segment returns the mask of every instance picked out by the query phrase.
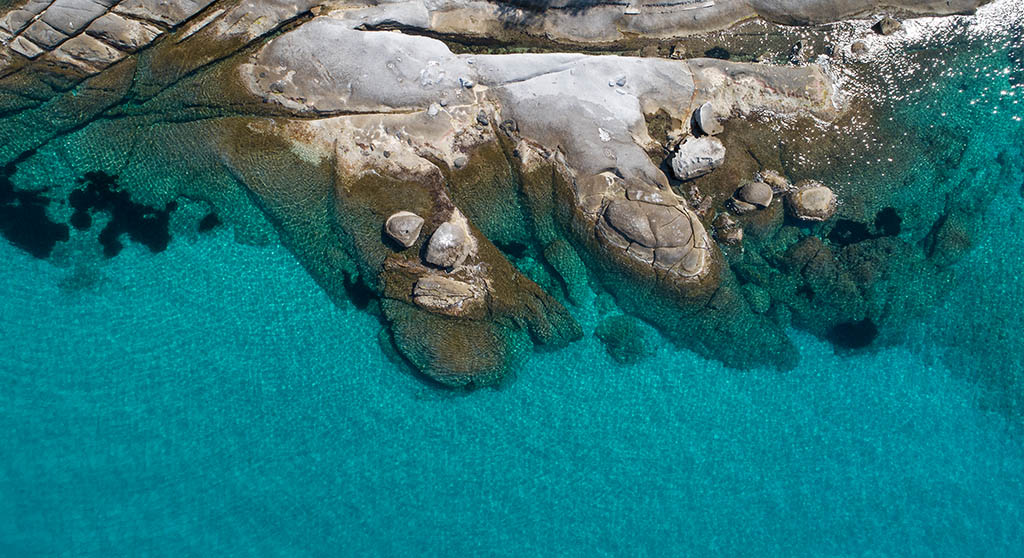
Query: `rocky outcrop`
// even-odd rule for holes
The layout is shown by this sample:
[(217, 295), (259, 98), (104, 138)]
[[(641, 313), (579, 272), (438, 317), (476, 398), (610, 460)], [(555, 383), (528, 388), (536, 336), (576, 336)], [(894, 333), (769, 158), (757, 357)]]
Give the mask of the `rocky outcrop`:
[(459, 210), (455, 208), (449, 220), (441, 224), (430, 237), (425, 258), (428, 263), (443, 268), (455, 268), (461, 266), (468, 257), (475, 254), (477, 246), (476, 241), (469, 229), (468, 222)]
[[(211, 2), (206, 0), (26, 0), (0, 17), (0, 99), (5, 103), (0, 161), (13, 160), (67, 134), (129, 161), (139, 177), (167, 176), (167, 180), (126, 185), (166, 203), (181, 195), (223, 205), (242, 222), (265, 220), (332, 296), (341, 301), (355, 284), (369, 292), (400, 353), (431, 378), (455, 386), (497, 382), (531, 345), (561, 346), (582, 336), (582, 330), (555, 295), (560, 287), (576, 302), (592, 278), (614, 293), (623, 308), (656, 324), (678, 343), (737, 366), (790, 363), (795, 354), (781, 330), (766, 319), (768, 303), (742, 288), (705, 225), (716, 210), (671, 182), (652, 155), (683, 140), (670, 165), (677, 179), (692, 180), (718, 169), (725, 159), (722, 122), (755, 114), (832, 119), (836, 113), (831, 82), (820, 66), (776, 67), (709, 59), (677, 60), (578, 54), (456, 54), (433, 36), (582, 43), (610, 44), (635, 37), (662, 38), (721, 28), (756, 15), (787, 23), (807, 23), (867, 12), (879, 3), (867, 0), (724, 0), (666, 5), (641, 3), (629, 14), (618, 4), (598, 4), (582, 11), (565, 2), (531, 15), (511, 4), (496, 18), (494, 4), (471, 0), (353, 2), (318, 6), (312, 1)], [(790, 186), (765, 173), (736, 197), (753, 207), (766, 207)], [(847, 288), (847, 281), (831, 281), (826, 255), (809, 241), (783, 261), (818, 261), (817, 284)], [(931, 12), (962, 11), (977, 1), (898, 0), (895, 7)], [(723, 243), (739, 245), (745, 223), (720, 220), (713, 233)], [(794, 200), (811, 219), (830, 206), (805, 188)], [(772, 356), (754, 355), (720, 340), (742, 338)], [(665, 121), (665, 139), (649, 130), (649, 117)], [(169, 187), (175, 175), (199, 178)]]

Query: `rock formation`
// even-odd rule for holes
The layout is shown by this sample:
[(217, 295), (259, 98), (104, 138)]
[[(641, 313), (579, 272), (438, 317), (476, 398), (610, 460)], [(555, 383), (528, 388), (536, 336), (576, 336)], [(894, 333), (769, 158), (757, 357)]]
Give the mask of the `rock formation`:
[[(401, 354), (432, 379), (454, 386), (494, 383), (534, 344), (565, 345), (583, 334), (554, 288), (577, 300), (590, 272), (615, 295), (623, 309), (650, 321), (678, 343), (736, 366), (792, 364), (795, 354), (782, 329), (769, 320), (764, 293), (741, 287), (705, 225), (714, 213), (696, 206), (650, 154), (679, 144), (670, 166), (676, 179), (691, 180), (713, 172), (727, 160), (720, 121), (762, 115), (832, 119), (837, 113), (832, 82), (818, 65), (772, 66), (703, 58), (686, 60), (559, 53), (491, 54), (453, 51), (440, 37), (511, 44), (517, 41), (573, 46), (685, 37), (758, 16), (782, 24), (817, 24), (866, 13), (882, 5), (928, 15), (970, 11), (980, 0), (723, 0), (641, 5), (634, 14), (618, 4), (598, 4), (577, 10), (574, 0), (557, 0), (541, 12), (519, 4), (496, 5), (479, 0), (348, 2), (166, 0), (16, 0), (0, 17), (0, 102), (3, 106), (0, 162), (21, 161), (58, 138), (91, 146), (74, 164), (120, 172), (126, 190), (164, 204), (180, 197), (205, 200), (235, 224), (240, 235), (257, 234), (269, 225), (333, 297), (343, 300), (347, 286), (358, 282), (371, 292)], [(804, 187), (786, 198), (796, 217), (821, 221), (835, 213), (835, 197), (825, 186)], [(766, 172), (736, 195), (739, 201), (763, 209), (790, 187), (783, 176)], [(782, 258), (787, 262), (828, 264), (824, 249), (810, 242)], [(714, 237), (736, 246), (743, 238), (743, 224), (718, 219)], [(543, 264), (510, 261), (510, 246), (521, 246)], [(663, 119), (665, 138), (652, 134), (650, 120)], [(720, 340), (741, 337), (757, 354)], [(827, 285), (845, 289), (838, 278)]]

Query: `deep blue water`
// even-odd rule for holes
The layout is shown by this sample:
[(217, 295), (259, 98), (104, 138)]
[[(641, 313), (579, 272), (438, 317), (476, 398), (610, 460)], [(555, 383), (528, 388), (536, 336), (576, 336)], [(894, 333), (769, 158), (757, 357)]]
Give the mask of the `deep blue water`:
[[(970, 132), (961, 173), (988, 182), (995, 196), (984, 208), (974, 249), (954, 267), (943, 296), (892, 345), (837, 355), (830, 344), (796, 331), (801, 364), (791, 372), (731, 370), (663, 343), (654, 356), (634, 366), (618, 365), (591, 334), (599, 316), (593, 304), (573, 309), (589, 335), (563, 351), (535, 353), (513, 381), (498, 390), (452, 393), (427, 385), (387, 358), (376, 341), (380, 323), (364, 311), (334, 305), (284, 248), (239, 245), (229, 229), (177, 239), (161, 254), (131, 242), (117, 258), (55, 265), (0, 242), (0, 487), (0, 556), (99, 556), (575, 555), (1024, 556), (1024, 413), (1016, 404), (1024, 387), (1024, 285), (1024, 204), (1021, 167), (988, 172), (996, 153), (1022, 154), (1021, 89), (1009, 87), (1003, 41), (977, 58), (976, 104), (961, 103), (942, 86), (924, 92), (895, 117), (923, 131), (939, 109)], [(922, 180), (935, 178), (921, 160)]]

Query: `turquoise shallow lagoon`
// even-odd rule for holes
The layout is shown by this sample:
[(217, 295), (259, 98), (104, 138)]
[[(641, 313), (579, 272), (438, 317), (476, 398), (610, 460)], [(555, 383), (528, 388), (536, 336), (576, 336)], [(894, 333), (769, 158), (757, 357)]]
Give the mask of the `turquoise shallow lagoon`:
[(1019, 104), (1020, 31), (997, 42), (954, 46), (942, 82), (917, 90), (892, 118), (919, 136), (944, 119), (966, 138), (960, 167), (940, 176), (926, 153), (907, 165), (922, 180), (976, 180), (993, 196), (979, 211), (973, 249), (950, 269), (942, 294), (922, 316), (867, 350), (838, 352), (826, 341), (793, 330), (802, 357), (797, 369), (736, 371), (662, 342), (654, 355), (633, 366), (615, 363), (592, 333), (600, 317), (595, 302), (572, 309), (587, 336), (564, 350), (534, 353), (514, 379), (500, 388), (455, 393), (427, 384), (380, 349), (377, 318), (350, 305), (335, 306), (285, 248), (239, 245), (229, 229), (176, 238), (157, 255), (132, 242), (114, 259), (54, 265), (0, 241), (0, 451), (0, 556), (418, 556), (422, 555), (545, 556), (783, 555), (800, 556), (1024, 556), (1024, 284), (1024, 177), (1021, 163), (994, 169), (997, 153), (1020, 158), (1024, 137)]
[(616, 365), (592, 336), (560, 352), (536, 355), (506, 389), (450, 395), (397, 370), (374, 344), (379, 324), (363, 311), (336, 308), (283, 249), (240, 247), (226, 235), (174, 246), (156, 257), (144, 252), (110, 261), (106, 280), (93, 291), (60, 292), (56, 268), (4, 247), (2, 312), (5, 317), (0, 502), (0, 555), (334, 555), (507, 554), (650, 555), (689, 553), (832, 555), (862, 554), (1016, 555), (1024, 546), (1024, 458), (1019, 417), (981, 408), (982, 388), (946, 368), (925, 345), (840, 357), (824, 342), (801, 336), (802, 365), (792, 372), (737, 372), (669, 348), (634, 368)]

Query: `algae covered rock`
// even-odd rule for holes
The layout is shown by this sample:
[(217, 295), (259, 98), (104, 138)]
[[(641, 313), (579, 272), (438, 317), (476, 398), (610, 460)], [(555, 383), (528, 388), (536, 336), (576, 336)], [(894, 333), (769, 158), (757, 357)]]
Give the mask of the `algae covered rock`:
[(649, 328), (637, 319), (626, 315), (617, 314), (609, 316), (602, 320), (595, 330), (595, 336), (600, 339), (609, 355), (620, 364), (634, 364), (651, 355), (656, 350), (656, 341)]

